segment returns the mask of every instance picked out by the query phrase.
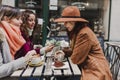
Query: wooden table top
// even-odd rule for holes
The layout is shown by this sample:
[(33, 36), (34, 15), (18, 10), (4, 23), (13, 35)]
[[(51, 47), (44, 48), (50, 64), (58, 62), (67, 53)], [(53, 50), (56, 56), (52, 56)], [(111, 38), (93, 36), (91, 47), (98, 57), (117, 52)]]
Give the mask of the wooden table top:
[(65, 58), (68, 59), (64, 62), (67, 66), (67, 68), (63, 69), (57, 69), (57, 70), (51, 67), (50, 71), (49, 69), (48, 71), (46, 67), (46, 62), (45, 60), (44, 64), (38, 67), (30, 67), (28, 66), (24, 69), (18, 70), (14, 72), (13, 73), (11, 76), (12, 77), (42, 77), (40, 76), (45, 77), (50, 76), (48, 77), (57, 76), (80, 76), (81, 75), (81, 71), (80, 70), (76, 64), (73, 64), (70, 58)]

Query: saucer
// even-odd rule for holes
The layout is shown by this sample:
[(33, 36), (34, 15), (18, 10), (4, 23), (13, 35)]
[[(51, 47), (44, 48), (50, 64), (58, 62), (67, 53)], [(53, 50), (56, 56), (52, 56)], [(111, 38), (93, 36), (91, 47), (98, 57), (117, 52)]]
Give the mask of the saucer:
[(31, 67), (37, 67), (43, 65), (45, 63), (42, 61), (38, 62), (40, 63), (34, 64), (30, 62), (27, 64)]
[(63, 61), (64, 65), (60, 67), (55, 67), (54, 65), (54, 61), (52, 64), (52, 69), (54, 70), (67, 69), (69, 68), (69, 66), (68, 62), (64, 62)]

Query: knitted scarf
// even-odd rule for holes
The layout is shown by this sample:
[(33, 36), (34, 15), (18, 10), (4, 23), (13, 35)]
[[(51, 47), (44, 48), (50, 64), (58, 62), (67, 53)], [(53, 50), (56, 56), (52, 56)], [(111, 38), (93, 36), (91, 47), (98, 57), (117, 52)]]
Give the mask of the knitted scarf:
[(7, 40), (10, 48), (10, 51), (14, 59), (14, 57), (15, 53), (24, 45), (26, 41), (24, 39), (21, 34), (20, 29), (20, 28), (9, 23), (5, 21), (1, 21), (1, 27), (4, 29)]

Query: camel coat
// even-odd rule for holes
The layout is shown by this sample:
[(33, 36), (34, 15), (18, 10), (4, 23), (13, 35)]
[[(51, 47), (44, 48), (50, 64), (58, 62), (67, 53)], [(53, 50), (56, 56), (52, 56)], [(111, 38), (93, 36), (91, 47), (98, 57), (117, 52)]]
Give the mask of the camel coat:
[(108, 63), (105, 57), (99, 42), (96, 36), (93, 32), (89, 27), (85, 27), (81, 29), (76, 38), (73, 51), (72, 56), (71, 54), (71, 59), (74, 64), (78, 64), (78, 65), (80, 68), (82, 72), (81, 79), (79, 80), (112, 80), (112, 76), (110, 71)]

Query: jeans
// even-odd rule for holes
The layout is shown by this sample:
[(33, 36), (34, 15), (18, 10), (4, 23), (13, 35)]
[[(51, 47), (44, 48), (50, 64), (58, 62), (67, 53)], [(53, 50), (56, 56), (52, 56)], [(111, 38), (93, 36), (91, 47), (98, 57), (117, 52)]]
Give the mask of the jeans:
[(31, 77), (27, 78), (19, 78), (19, 80), (43, 80), (43, 78), (40, 78)]
[(72, 76), (70, 77), (68, 76), (64, 77), (55, 77), (55, 80), (80, 80), (80, 76)]

